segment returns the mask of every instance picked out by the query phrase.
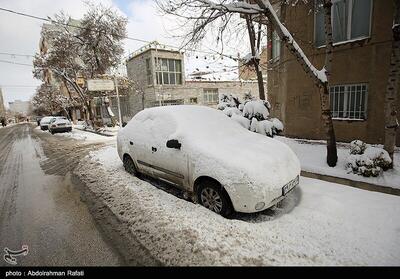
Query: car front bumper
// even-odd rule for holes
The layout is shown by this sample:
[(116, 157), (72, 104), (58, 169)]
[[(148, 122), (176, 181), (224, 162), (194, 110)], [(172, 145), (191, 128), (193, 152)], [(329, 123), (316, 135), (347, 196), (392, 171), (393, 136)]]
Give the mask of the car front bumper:
[[(233, 207), (236, 212), (248, 213), (252, 213), (262, 211), (267, 209), (275, 205), (287, 197), (287, 195), (297, 187), (299, 183), (298, 184), (299, 175), (286, 184), (269, 191), (267, 193), (261, 194), (257, 192), (249, 190), (249, 186), (245, 184), (237, 184), (233, 187), (225, 187), (232, 202)], [(289, 191), (284, 194), (282, 188), (286, 185), (292, 182), (297, 179), (297, 184), (294, 185)]]

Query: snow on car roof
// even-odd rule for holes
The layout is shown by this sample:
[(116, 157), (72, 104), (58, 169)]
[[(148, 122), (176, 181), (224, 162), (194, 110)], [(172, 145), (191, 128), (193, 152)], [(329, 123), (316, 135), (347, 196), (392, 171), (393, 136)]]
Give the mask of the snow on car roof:
[(137, 120), (141, 121), (145, 121), (150, 118), (153, 119), (160, 116), (163, 118), (169, 118), (171, 125), (176, 125), (176, 133), (183, 134), (194, 136), (198, 136), (208, 134), (215, 136), (216, 134), (227, 133), (230, 131), (237, 133), (237, 129), (241, 130), (241, 126), (237, 123), (231, 120), (219, 110), (203, 106), (183, 105), (178, 105), (174, 106), (169, 106), (149, 108), (144, 110), (138, 114)]

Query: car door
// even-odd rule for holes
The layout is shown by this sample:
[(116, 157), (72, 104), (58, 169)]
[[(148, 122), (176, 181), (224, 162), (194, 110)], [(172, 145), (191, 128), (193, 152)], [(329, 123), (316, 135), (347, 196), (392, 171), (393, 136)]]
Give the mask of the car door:
[(172, 117), (163, 114), (156, 117), (154, 120), (156, 124), (151, 127), (151, 133), (158, 136), (153, 138), (151, 145), (151, 152), (150, 163), (153, 170), (154, 176), (162, 180), (164, 180), (181, 188), (188, 187), (188, 158), (183, 142), (180, 149), (174, 148), (168, 148), (166, 144), (168, 140), (172, 139), (171, 137), (176, 131), (176, 124)]
[(130, 132), (126, 134), (125, 139), (126, 143), (129, 147), (129, 153), (135, 162), (139, 172), (152, 176), (154, 175), (153, 170), (150, 163), (150, 159), (151, 153), (149, 150), (152, 143), (152, 137), (150, 127), (152, 123), (143, 123), (139, 121), (128, 127), (129, 131)]

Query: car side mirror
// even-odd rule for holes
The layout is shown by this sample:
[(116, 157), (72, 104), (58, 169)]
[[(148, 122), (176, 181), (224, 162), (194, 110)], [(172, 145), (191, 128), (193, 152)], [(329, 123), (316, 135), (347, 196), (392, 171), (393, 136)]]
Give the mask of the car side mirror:
[(175, 139), (171, 139), (173, 140), (168, 140), (166, 144), (167, 147), (170, 148), (180, 149), (181, 147), (181, 143), (179, 143), (179, 141)]

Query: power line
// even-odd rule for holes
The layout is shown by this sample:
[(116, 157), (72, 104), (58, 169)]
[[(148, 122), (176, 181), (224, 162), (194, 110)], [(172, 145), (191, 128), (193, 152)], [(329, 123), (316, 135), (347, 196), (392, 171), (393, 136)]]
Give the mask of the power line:
[(0, 55), (14, 56), (27, 57), (34, 57), (33, 55), (25, 54), (10, 53), (8, 52), (0, 52)]
[(39, 86), (35, 85), (37, 86), (31, 85), (1, 85), (0, 83), (0, 87), (5, 88), (35, 88)]
[(34, 66), (31, 64), (20, 63), (11, 61), (4, 60), (0, 60), (1, 63), (6, 63), (11, 64), (20, 65), (32, 67)]
[[(91, 29), (80, 26), (67, 23), (62, 23), (52, 20), (50, 17), (46, 18), (41, 17), (32, 15), (30, 14), (19, 12), (13, 10), (2, 8), (0, 6), (0, 11), (3, 11), (15, 14), (21, 16), (27, 17), (43, 21), (49, 22), (53, 24), (76, 28), (85, 30), (92, 31)], [(235, 61), (237, 61), (238, 60), (232, 56), (234, 55), (227, 55), (216, 51), (212, 52), (205, 51), (192, 49), (190, 48), (182, 48), (175, 46), (164, 44), (163, 45), (180, 50), (180, 49), (188, 51), (193, 51), (201, 53), (203, 53), (211, 55), (215, 55), (217, 54), (231, 59)], [(140, 42), (145, 43), (150, 43), (153, 41), (142, 40), (144, 39), (135, 38), (127, 36), (119, 36), (122, 38)]]

